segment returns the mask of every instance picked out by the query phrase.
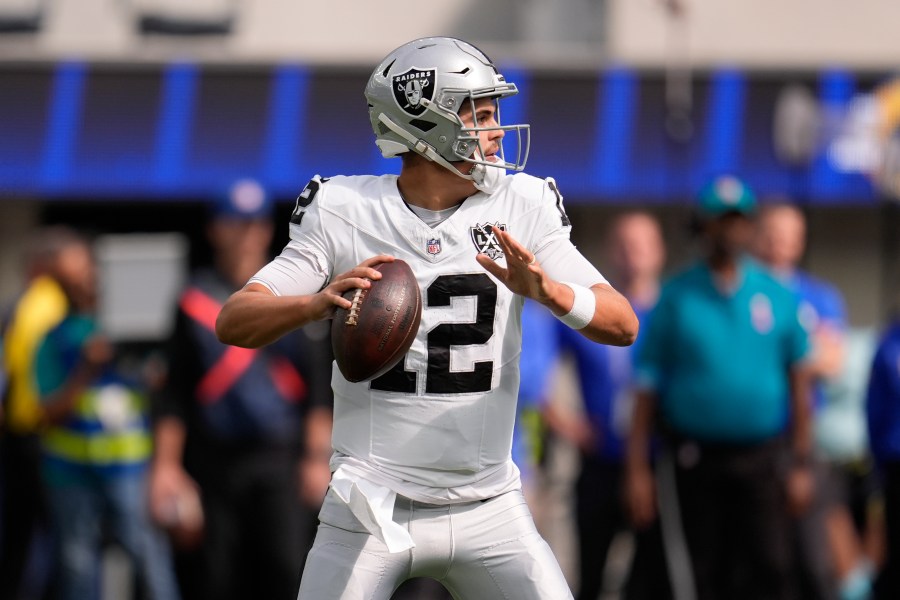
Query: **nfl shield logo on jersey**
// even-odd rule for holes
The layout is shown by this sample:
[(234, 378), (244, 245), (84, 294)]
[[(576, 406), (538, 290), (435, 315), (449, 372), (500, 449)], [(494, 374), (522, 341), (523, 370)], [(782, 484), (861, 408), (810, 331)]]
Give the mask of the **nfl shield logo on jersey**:
[(470, 228), (471, 237), (475, 245), (477, 251), (486, 255), (493, 260), (497, 260), (504, 255), (495, 235), (491, 229), (492, 225), (505, 232), (507, 228), (505, 224), (495, 223), (486, 223), (484, 224), (477, 224)]
[(438, 255), (441, 251), (441, 240), (437, 238), (427, 239), (426, 252), (431, 255)]
[(420, 115), (425, 111), (425, 107), (422, 103), (422, 99), (432, 100), (435, 92), (435, 69), (427, 69), (411, 68), (403, 73), (393, 77), (393, 84), (392, 88), (394, 97), (399, 107), (407, 113), (416, 116)]

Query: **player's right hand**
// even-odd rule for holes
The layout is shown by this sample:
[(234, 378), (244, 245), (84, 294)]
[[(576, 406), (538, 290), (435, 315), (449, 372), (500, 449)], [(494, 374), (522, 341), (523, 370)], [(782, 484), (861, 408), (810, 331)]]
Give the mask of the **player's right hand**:
[(351, 308), (351, 302), (343, 297), (344, 293), (352, 289), (368, 289), (371, 285), (371, 281), (380, 279), (382, 275), (374, 267), (382, 263), (392, 262), (396, 259), (390, 255), (382, 254), (366, 259), (357, 266), (350, 270), (334, 277), (331, 282), (316, 295), (314, 312), (316, 320), (329, 319), (333, 317), (338, 307), (347, 309)]

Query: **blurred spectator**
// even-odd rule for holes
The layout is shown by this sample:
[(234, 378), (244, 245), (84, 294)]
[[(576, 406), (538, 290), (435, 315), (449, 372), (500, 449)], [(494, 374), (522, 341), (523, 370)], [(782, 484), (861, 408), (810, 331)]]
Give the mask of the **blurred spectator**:
[[(543, 342), (544, 353), (552, 351), (573, 356), (585, 414), (571, 414), (557, 402), (546, 403), (545, 418), (550, 428), (578, 449), (580, 456), (580, 467), (576, 484), (576, 522), (578, 531), (580, 592), (577, 597), (583, 600), (596, 600), (601, 593), (609, 550), (616, 535), (630, 529), (622, 504), (623, 441), (630, 425), (633, 403), (632, 363), (636, 350), (642, 342), (641, 335), (632, 347), (617, 347), (595, 344), (552, 319), (551, 337)], [(642, 322), (655, 304), (659, 293), (660, 278), (665, 262), (665, 248), (659, 224), (651, 215), (641, 212), (629, 212), (618, 217), (613, 224), (609, 238), (609, 281), (626, 296)], [(634, 554), (623, 597), (662, 600), (669, 595), (664, 559), (658, 526), (653, 525), (636, 532)], [(534, 324), (523, 319), (525, 331)], [(542, 362), (552, 365), (553, 358)]]
[[(55, 226), (36, 231), (25, 253), (26, 289), (2, 314), (3, 369), (7, 379), (3, 399), (2, 437), (0, 441), (0, 465), (2, 469), (2, 509), (0, 555), (0, 598), (30, 598), (50, 595), (50, 562), (47, 550), (50, 544), (48, 508), (40, 475), (40, 443), (37, 433), (42, 414), (34, 373), (34, 361), (38, 345), (47, 333), (65, 317), (67, 310), (66, 296), (55, 278), (59, 255), (71, 246), (78, 245), (82, 242), (70, 228)], [(23, 580), (30, 557), (34, 563), (44, 563), (42, 577), (40, 568), (34, 570), (38, 581)]]
[(273, 233), (272, 204), (259, 184), (246, 180), (237, 183), (213, 207), (207, 234), (214, 253), (214, 268), (198, 270), (182, 295), (169, 353), (169, 375), (157, 404), (156, 453), (152, 472), (151, 501), (155, 518), (169, 528), (179, 549), (176, 560), (183, 595), (189, 599), (290, 598), (296, 595), (305, 555), (313, 533), (315, 511), (324, 497), (330, 477), (328, 462), (331, 453), (330, 358), (327, 324), (318, 323), (257, 351), (219, 344), (213, 329), (221, 304), (267, 262)]
[(42, 406), (41, 442), (43, 455), (42, 469), (59, 550), (59, 587), (62, 600), (91, 600), (100, 598), (99, 583), (104, 531), (111, 532), (133, 560), (146, 599), (169, 600), (178, 598), (167, 542), (163, 533), (152, 525), (147, 508), (146, 471), (152, 449), (145, 394), (140, 383), (123, 371), (114, 348), (99, 330), (96, 311), (97, 289), (96, 265), (87, 242), (70, 245), (58, 256), (57, 276), (69, 302), (69, 311), (63, 320), (47, 334), (39, 348), (34, 365)]
[[(837, 379), (842, 372), (845, 355), (846, 313), (843, 296), (835, 286), (800, 269), (799, 265), (805, 251), (806, 239), (806, 219), (796, 206), (784, 203), (775, 203), (763, 207), (758, 218), (753, 247), (755, 255), (769, 268), (775, 277), (795, 293), (800, 307), (800, 321), (810, 336), (811, 354), (808, 363), (813, 378), (813, 407), (815, 414), (825, 409), (824, 382)], [(798, 564), (800, 568), (803, 597), (812, 600), (825, 600), (840, 597), (845, 600), (867, 597), (869, 592), (869, 567), (862, 551), (862, 546), (839, 487), (838, 472), (829, 468), (824, 452), (817, 449), (813, 458), (817, 492), (809, 509), (797, 522)]]
[(543, 417), (547, 402), (547, 396), (551, 378), (559, 353), (555, 322), (555, 318), (536, 302), (527, 299), (523, 304), (522, 319), (522, 351), (520, 355), (520, 379), (517, 422), (514, 431), (512, 451), (514, 461), (519, 469), (525, 496), (539, 529), (543, 526), (542, 513), (544, 499), (541, 493), (542, 463), (545, 457), (546, 428)]
[[(631, 517), (639, 528), (655, 520), (658, 505), (675, 596), (684, 598), (777, 600), (794, 597), (791, 574), (790, 513), (801, 514), (809, 504), (814, 491), (810, 463), (812, 448), (808, 373), (803, 363), (808, 351), (808, 337), (798, 321), (798, 304), (792, 293), (742, 254), (751, 239), (755, 197), (738, 179), (725, 176), (716, 179), (700, 194), (697, 227), (705, 243), (704, 260), (675, 276), (664, 287), (658, 303), (643, 326), (636, 374), (640, 387), (627, 449), (626, 482)], [(650, 465), (650, 434), (657, 419), (664, 437), (655, 482)], [(691, 565), (677, 565), (681, 545), (686, 545)]]
[(867, 397), (867, 419), (871, 449), (882, 479), (884, 502), (885, 556), (877, 577), (874, 596), (879, 600), (892, 600), (900, 597), (900, 320), (896, 316), (878, 344), (872, 364)]

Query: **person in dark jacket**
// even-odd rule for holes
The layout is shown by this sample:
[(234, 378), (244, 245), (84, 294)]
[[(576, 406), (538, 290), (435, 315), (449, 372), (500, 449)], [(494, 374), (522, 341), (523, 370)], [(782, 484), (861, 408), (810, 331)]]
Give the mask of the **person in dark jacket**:
[(315, 513), (325, 494), (329, 478), (331, 413), (330, 370), (331, 357), (327, 326), (304, 328), (263, 349), (253, 350), (225, 346), (216, 339), (215, 322), (223, 302), (267, 262), (273, 231), (271, 202), (257, 182), (241, 180), (214, 206), (207, 234), (214, 253), (214, 267), (196, 271), (180, 298), (175, 328), (170, 344), (168, 380), (156, 404), (155, 453), (151, 482), (151, 505), (156, 519), (169, 529), (178, 548), (176, 563), (184, 597), (222, 600), (242, 598), (290, 598), (295, 594), (313, 529)]

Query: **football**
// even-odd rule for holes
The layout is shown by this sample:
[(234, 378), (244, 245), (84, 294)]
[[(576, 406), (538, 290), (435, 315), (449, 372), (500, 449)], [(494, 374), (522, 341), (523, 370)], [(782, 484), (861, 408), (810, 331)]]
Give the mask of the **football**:
[(421, 295), (415, 276), (407, 263), (398, 259), (392, 262), (382, 263), (374, 268), (382, 273), (382, 279), (374, 280), (368, 290), (356, 288), (345, 292), (344, 297), (353, 303), (350, 309), (338, 308), (332, 322), (332, 346), (335, 359), (342, 374), (349, 382), (359, 382), (374, 379), (391, 369), (408, 352), (420, 325), (422, 305)]

